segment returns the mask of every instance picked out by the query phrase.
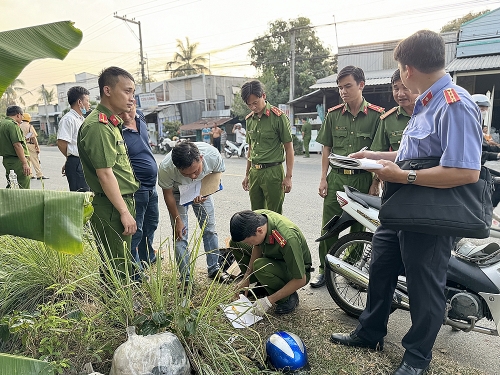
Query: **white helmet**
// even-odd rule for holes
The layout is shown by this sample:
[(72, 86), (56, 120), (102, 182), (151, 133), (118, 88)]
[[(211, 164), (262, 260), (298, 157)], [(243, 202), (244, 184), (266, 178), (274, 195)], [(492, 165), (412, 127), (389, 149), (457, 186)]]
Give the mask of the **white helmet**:
[(490, 107), (491, 106), (489, 98), (486, 95), (482, 94), (475, 94), (471, 96), (473, 100), (478, 106)]

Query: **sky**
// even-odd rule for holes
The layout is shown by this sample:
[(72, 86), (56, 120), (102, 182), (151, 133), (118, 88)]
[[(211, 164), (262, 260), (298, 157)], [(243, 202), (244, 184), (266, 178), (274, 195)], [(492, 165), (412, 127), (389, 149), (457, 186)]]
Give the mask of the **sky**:
[(350, 45), (402, 39), (421, 29), (439, 30), (444, 24), (471, 11), (492, 10), (500, 7), (500, 1), (486, 0), (421, 0), (417, 1), (395, 0), (225, 0), (17, 0), (0, 0), (0, 31), (9, 30), (53, 22), (71, 20), (83, 33), (83, 41), (62, 61), (51, 59), (37, 60), (26, 67), (19, 77), (25, 82), (24, 88), (33, 93), (23, 95), (27, 105), (35, 103), (39, 96), (37, 92), (43, 83), (49, 91), (56, 83), (73, 82), (75, 74), (83, 72), (98, 74), (104, 68), (112, 65), (122, 67), (138, 77), (139, 71), (139, 51), (138, 26), (113, 17), (114, 13), (141, 22), (144, 55), (147, 59), (147, 75), (159, 81), (170, 77), (164, 71), (166, 62), (171, 61), (176, 50), (176, 39), (184, 40), (187, 36), (192, 43), (199, 43), (197, 52), (208, 59), (212, 74), (252, 77), (258, 74), (250, 65), (248, 53), (252, 40), (265, 34), (271, 22), (280, 19), (285, 21), (299, 17), (308, 17), (322, 43), (336, 53), (337, 47)]

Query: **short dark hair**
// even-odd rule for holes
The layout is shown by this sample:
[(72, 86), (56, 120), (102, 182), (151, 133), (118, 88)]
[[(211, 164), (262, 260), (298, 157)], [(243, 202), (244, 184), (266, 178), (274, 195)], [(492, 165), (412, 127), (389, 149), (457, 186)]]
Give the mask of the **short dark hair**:
[(394, 50), (394, 59), (404, 67), (406, 65), (414, 67), (420, 72), (428, 74), (444, 69), (445, 65), (445, 46), (443, 38), (439, 34), (429, 30), (420, 30), (400, 42)]
[(131, 80), (135, 82), (134, 78), (130, 73), (123, 69), (118, 67), (110, 67), (105, 69), (101, 72), (99, 76), (98, 81), (100, 92), (101, 98), (104, 94), (103, 88), (106, 86), (114, 87), (118, 81), (118, 76), (122, 76)]
[(401, 80), (400, 71), (398, 68), (393, 74), (391, 78), (391, 85), (392, 85), (396, 82), (400, 80)]
[(181, 170), (188, 168), (196, 161), (200, 161), (200, 152), (198, 148), (195, 143), (188, 141), (179, 143), (172, 149), (171, 154), (172, 161), (175, 167)]
[(86, 88), (79, 86), (74, 86), (69, 89), (67, 93), (68, 101), (71, 107), (74, 103), (76, 103), (79, 99), (83, 100), (84, 95), (90, 95), (90, 93)]
[(349, 65), (340, 70), (340, 72), (338, 73), (336, 82), (338, 83), (340, 80), (349, 75), (352, 75), (358, 85), (359, 83), (365, 81), (365, 77), (364, 72), (361, 68), (350, 65)]
[(6, 112), (6, 116), (15, 116), (18, 114), (23, 114), (23, 112), (22, 108), (16, 105), (12, 105), (12, 106), (7, 107)]
[(246, 104), (249, 98), (252, 94), (258, 97), (259, 98), (261, 98), (265, 92), (265, 90), (264, 86), (260, 81), (256, 80), (252, 80), (244, 83), (241, 88), (241, 97)]
[(233, 215), (230, 220), (230, 229), (231, 237), (232, 241), (236, 242), (240, 242), (247, 238), (255, 235), (257, 231), (257, 228), (267, 223), (267, 217), (264, 215), (256, 213), (250, 210), (246, 210), (244, 211), (238, 212)]

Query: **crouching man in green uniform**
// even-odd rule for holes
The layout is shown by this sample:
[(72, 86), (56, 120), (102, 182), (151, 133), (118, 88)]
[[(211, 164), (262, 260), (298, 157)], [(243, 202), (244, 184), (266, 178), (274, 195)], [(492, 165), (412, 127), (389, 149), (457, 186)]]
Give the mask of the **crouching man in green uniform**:
[(276, 303), (275, 314), (287, 314), (293, 312), (299, 303), (297, 290), (309, 282), (312, 263), (311, 256), (305, 237), (297, 226), (284, 216), (269, 210), (261, 210), (251, 211), (247, 210), (234, 214), (230, 221), (231, 240), (230, 245), (233, 249), (233, 253), (244, 275), (243, 279), (237, 286), (237, 290), (247, 288), (251, 282), (258, 282), (264, 286), (269, 296), (258, 299), (253, 305), (253, 313), (257, 315), (263, 315)]
[(17, 180), (20, 188), (25, 189), (30, 189), (30, 179), (31, 171), (28, 160), (29, 156), (29, 152), (27, 148), (26, 141), (19, 125), (23, 120), (23, 110), (18, 106), (9, 106), (6, 111), (7, 118), (0, 121), (0, 154), (3, 158), (3, 164), (6, 170), (7, 188), (10, 188), (9, 177), (10, 170), (14, 170), (17, 176)]
[(94, 213), (91, 219), (92, 228), (101, 250), (106, 252), (117, 270), (124, 273), (127, 269), (131, 276), (131, 237), (136, 231), (134, 193), (139, 189), (139, 183), (134, 176), (122, 134), (122, 121), (116, 114), (130, 111), (134, 103), (135, 84), (132, 76), (122, 68), (111, 67), (102, 71), (98, 80), (100, 90), (101, 102), (97, 107), (85, 120), (78, 133), (77, 142), (78, 149), (86, 181), (95, 195), (93, 202)]

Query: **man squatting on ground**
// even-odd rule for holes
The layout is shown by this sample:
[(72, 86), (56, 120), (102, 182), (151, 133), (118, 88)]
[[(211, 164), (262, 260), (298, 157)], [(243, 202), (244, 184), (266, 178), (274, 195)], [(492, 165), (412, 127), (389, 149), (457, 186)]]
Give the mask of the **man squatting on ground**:
[[(384, 168), (374, 171), (382, 180), (390, 183), (409, 184), (444, 189), (477, 182), (481, 165), (481, 151), (482, 135), (479, 110), (466, 90), (454, 84), (445, 70), (445, 49), (444, 42), (440, 35), (423, 29), (400, 42), (394, 51), (394, 57), (398, 64), (403, 84), (413, 92), (418, 93), (413, 115), (406, 128), (398, 152), (380, 152), (368, 151), (353, 153), (352, 157), (378, 159)], [(372, 256), (369, 273), (370, 279), (366, 307), (360, 317), (358, 327), (351, 333), (333, 333), (330, 341), (344, 345), (382, 349), (395, 288), (400, 270), (404, 266), (411, 305), (410, 310), (412, 326), (401, 342), (405, 350), (401, 364), (393, 375), (420, 375), (426, 372), (432, 357), (432, 349), (443, 320), (446, 302), (444, 292), (446, 273), (455, 237), (434, 235), (405, 231), (387, 230), (382, 224), (375, 232), (372, 243)], [(430, 157), (440, 157), (440, 166), (416, 171), (401, 170), (393, 161), (409, 160)]]
[[(289, 120), (283, 112), (266, 101), (266, 95), (264, 91), (264, 87), (261, 82), (255, 80), (244, 83), (241, 89), (241, 97), (252, 112), (246, 116), (246, 141), (249, 145), (246, 171), (242, 186), (245, 191), (249, 191), (252, 210), (261, 209), (268, 209), (281, 214), (285, 193), (290, 193), (292, 186), (292, 173), (294, 161), (294, 151)], [(286, 152), (286, 176), (282, 164), (285, 160)]]
[(258, 299), (253, 306), (253, 313), (262, 316), (275, 304), (275, 314), (287, 314), (293, 312), (299, 303), (298, 290), (309, 282), (312, 263), (311, 256), (305, 237), (297, 226), (284, 216), (269, 210), (249, 211), (235, 213), (230, 220), (231, 246), (234, 256), (244, 274), (242, 281), (235, 287), (238, 291), (249, 287), (249, 283), (258, 282), (264, 287), (269, 296)]

